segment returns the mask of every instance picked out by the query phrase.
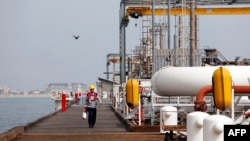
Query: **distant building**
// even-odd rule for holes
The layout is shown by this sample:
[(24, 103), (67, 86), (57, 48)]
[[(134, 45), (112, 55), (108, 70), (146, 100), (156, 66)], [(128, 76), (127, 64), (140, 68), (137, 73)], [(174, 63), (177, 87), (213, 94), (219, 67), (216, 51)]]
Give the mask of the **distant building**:
[(49, 83), (45, 91), (49, 93), (52, 91), (74, 91), (72, 92), (79, 91), (86, 91), (87, 89), (87, 85), (82, 83)]
[(242, 61), (243, 64), (246, 65), (250, 65), (250, 59), (246, 58), (245, 57)]
[(99, 82), (97, 83), (98, 91), (99, 93), (103, 94), (107, 94), (107, 98), (108, 97), (113, 93), (113, 85), (117, 84), (119, 84), (112, 81), (98, 77), (100, 78), (98, 78)]
[(8, 94), (10, 90), (8, 87), (4, 86), (0, 86), (0, 94)]

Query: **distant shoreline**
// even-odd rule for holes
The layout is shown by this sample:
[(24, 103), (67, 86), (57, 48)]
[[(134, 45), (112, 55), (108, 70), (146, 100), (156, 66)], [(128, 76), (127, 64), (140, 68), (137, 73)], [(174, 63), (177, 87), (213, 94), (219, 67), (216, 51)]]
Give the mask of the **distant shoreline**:
[(30, 98), (35, 97), (33, 98), (40, 97), (46, 97), (50, 98), (52, 96), (49, 94), (0, 94), (0, 98)]

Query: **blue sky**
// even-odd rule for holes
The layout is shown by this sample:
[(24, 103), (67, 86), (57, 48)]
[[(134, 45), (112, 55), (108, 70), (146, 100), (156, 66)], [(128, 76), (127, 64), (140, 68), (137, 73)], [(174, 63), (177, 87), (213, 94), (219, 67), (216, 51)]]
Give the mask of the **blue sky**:
[[(106, 78), (106, 75), (102, 74), (106, 71), (106, 56), (110, 53), (119, 53), (119, 18), (120, 0), (106, 0), (108, 1), (92, 0), (88, 1), (82, 0), (0, 0), (0, 63), (1, 67), (0, 80), (0, 86), (6, 86), (21, 91), (37, 89), (44, 89), (48, 83), (75, 83), (95, 84), (98, 77)], [(249, 51), (250, 53), (250, 27), (250, 16), (205, 16), (200, 18), (200, 49), (207, 45), (211, 48), (217, 48), (227, 59), (234, 59), (236, 55), (245, 58), (250, 58)], [(134, 26), (135, 20), (131, 20), (127, 29), (127, 52), (129, 53), (132, 48), (139, 44), (139, 35), (140, 29)], [(73, 39), (73, 35), (81, 35), (78, 40)]]

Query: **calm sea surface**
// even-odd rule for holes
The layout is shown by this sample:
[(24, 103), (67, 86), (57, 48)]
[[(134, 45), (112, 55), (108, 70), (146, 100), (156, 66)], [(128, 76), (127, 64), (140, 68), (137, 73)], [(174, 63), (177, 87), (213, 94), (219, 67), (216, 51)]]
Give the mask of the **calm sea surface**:
[(27, 98), (0, 98), (0, 133), (2, 133), (16, 126), (24, 125), (35, 120), (39, 118), (47, 115), (55, 111), (55, 105), (54, 101), (50, 99), (50, 97), (33, 98), (29, 97)]

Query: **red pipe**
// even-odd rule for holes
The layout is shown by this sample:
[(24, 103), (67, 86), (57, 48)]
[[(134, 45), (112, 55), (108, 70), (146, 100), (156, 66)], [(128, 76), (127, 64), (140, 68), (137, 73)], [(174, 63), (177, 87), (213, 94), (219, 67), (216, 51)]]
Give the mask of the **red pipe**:
[(201, 111), (205, 112), (207, 110), (207, 106), (205, 100), (204, 102), (204, 97), (209, 93), (213, 92), (213, 87), (211, 86), (205, 86), (201, 88), (198, 92), (197, 97), (196, 95), (196, 100), (194, 102), (194, 110), (197, 111)]
[(238, 93), (249, 93), (250, 95), (250, 86), (233, 86), (235, 92)]
[(244, 113), (245, 117), (246, 118), (250, 117), (250, 112), (246, 112)]
[[(206, 86), (203, 87), (199, 90), (197, 96), (196, 94), (196, 99), (194, 103), (195, 104), (194, 107), (195, 111), (206, 111), (207, 107), (205, 101), (204, 102), (204, 97), (209, 93), (213, 92), (213, 87), (211, 85), (209, 86), (210, 85)], [(234, 92), (237, 93), (249, 93), (250, 95), (250, 86), (233, 86)]]
[(196, 97), (196, 101), (204, 101), (204, 97), (209, 93), (213, 92), (213, 87), (211, 86), (205, 86), (201, 88), (198, 92), (197, 96)]

